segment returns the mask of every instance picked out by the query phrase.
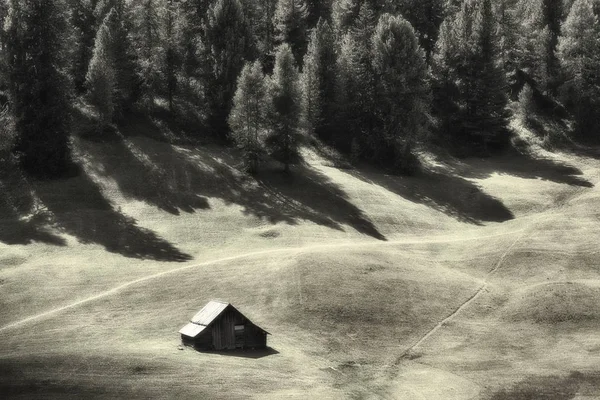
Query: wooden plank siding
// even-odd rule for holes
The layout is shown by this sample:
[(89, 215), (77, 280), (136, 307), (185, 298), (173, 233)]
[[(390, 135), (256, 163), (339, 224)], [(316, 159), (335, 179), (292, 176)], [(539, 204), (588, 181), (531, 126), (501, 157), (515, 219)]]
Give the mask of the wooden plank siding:
[(183, 334), (189, 332), (192, 336), (195, 330), (182, 329), (182, 340), (184, 344), (193, 346), (197, 349), (202, 350), (233, 350), (237, 348), (266, 348), (267, 332), (255, 325), (236, 309), (228, 303), (225, 308), (220, 310), (219, 315), (213, 315), (211, 321), (200, 321), (203, 322), (208, 322), (206, 329), (204, 329), (195, 337), (190, 337)]

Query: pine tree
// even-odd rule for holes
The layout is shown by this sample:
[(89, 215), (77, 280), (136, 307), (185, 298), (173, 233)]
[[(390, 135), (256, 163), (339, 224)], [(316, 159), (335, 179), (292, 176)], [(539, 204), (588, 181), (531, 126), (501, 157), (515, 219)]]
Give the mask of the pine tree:
[(338, 38), (343, 37), (354, 24), (355, 21), (358, 16), (361, 6), (360, 0), (334, 0), (332, 6), (332, 22), (334, 30)]
[(306, 51), (307, 45), (307, 27), (308, 9), (305, 0), (278, 0), (277, 6), (274, 16), (275, 40), (275, 46), (286, 42), (290, 45), (296, 61), (297, 65), (301, 66), (302, 60)]
[(236, 93), (234, 97), (232, 110), (229, 119), (229, 124), (234, 141), (243, 152), (247, 170), (251, 173), (257, 173), (260, 161), (264, 152), (264, 141), (267, 130), (268, 100), (267, 93), (268, 89), (260, 61), (245, 65), (238, 80)]
[(158, 0), (142, 0), (134, 9), (134, 13), (137, 17), (134, 23), (134, 35), (136, 46), (137, 73), (139, 77), (141, 94), (146, 103), (152, 104), (156, 95), (160, 92), (162, 56), (163, 56), (161, 45), (161, 24), (159, 6)]
[(271, 156), (284, 164), (285, 171), (289, 172), (291, 164), (297, 161), (300, 157), (298, 147), (301, 135), (301, 93), (297, 66), (290, 46), (285, 42), (277, 50), (273, 75), (271, 79), (271, 87), (269, 91), (270, 102), (272, 106), (271, 129), (271, 134), (267, 139), (267, 143)]
[(372, 38), (376, 23), (375, 13), (366, 2), (359, 10), (357, 16), (341, 40), (337, 69), (336, 89), (337, 107), (335, 114), (337, 131), (333, 140), (335, 146), (341, 151), (350, 152), (353, 141), (356, 148), (373, 148), (370, 142), (374, 132), (380, 128), (380, 120), (377, 115), (376, 86), (376, 79), (372, 64)]
[(110, 22), (116, 12), (113, 8), (107, 15), (103, 23), (97, 32), (92, 60), (91, 60), (86, 78), (86, 85), (88, 92), (88, 99), (91, 105), (95, 107), (98, 113), (100, 128), (103, 129), (112, 122), (115, 105), (116, 76), (115, 61), (110, 50), (113, 40), (110, 30), (111, 25)]
[(70, 117), (71, 83), (67, 71), (68, 60), (65, 59), (65, 42), (67, 35), (67, 9), (64, 2), (57, 0), (11, 0), (9, 4), (9, 12), (5, 26), (6, 33), (7, 71), (11, 109), (17, 134), (15, 151), (24, 170), (32, 175), (40, 177), (55, 177), (65, 172), (70, 162)]
[(336, 62), (335, 44), (332, 30), (326, 20), (320, 20), (316, 27), (311, 34), (308, 50), (304, 60), (304, 70), (302, 76), (303, 106), (309, 134), (315, 133), (322, 137), (326, 136), (332, 128), (335, 98)]
[(520, 0), (515, 13), (521, 17), (517, 44), (519, 67), (527, 72), (537, 81), (540, 90), (555, 94), (560, 80), (559, 71), (559, 64), (556, 53), (563, 15), (562, 0)]
[(71, 0), (71, 22), (73, 29), (73, 60), (71, 72), (73, 77), (74, 85), (78, 93), (83, 93), (85, 86), (85, 79), (88, 67), (92, 54), (95, 35), (95, 27), (94, 9), (90, 0)]
[(478, 146), (485, 152), (490, 143), (500, 146), (506, 143), (508, 137), (506, 129), (508, 115), (506, 110), (507, 104), (505, 75), (500, 65), (497, 34), (498, 31), (490, 0), (474, 0), (464, 2), (459, 13), (442, 24), (433, 62), (434, 82), (434, 102), (437, 116), (440, 120), (441, 132), (448, 134), (447, 138), (456, 145), (466, 146), (472, 150)]
[(410, 171), (415, 165), (411, 165), (412, 156), (411, 152), (414, 144), (420, 135), (426, 131), (430, 109), (430, 93), (428, 83), (428, 71), (423, 50), (420, 46), (414, 30), (410, 23), (401, 17), (384, 14), (380, 18), (372, 40), (373, 52), (373, 67), (377, 78), (379, 106), (383, 124), (383, 131), (374, 150), (377, 159), (382, 159), (382, 155), (392, 150), (395, 166), (406, 172)]
[(573, 5), (566, 21), (563, 26), (563, 35), (559, 38), (558, 53), (562, 68), (567, 79), (563, 89), (567, 107), (571, 110), (574, 115), (576, 124), (576, 132), (580, 137), (597, 141), (600, 136), (597, 132), (600, 127), (600, 77), (598, 70), (600, 63), (600, 24), (599, 19), (600, 5), (590, 0), (576, 0)]
[(165, 37), (163, 40), (165, 50), (164, 69), (164, 75), (166, 83), (166, 90), (168, 103), (170, 112), (174, 112), (174, 98), (177, 88), (177, 79), (176, 75), (177, 65), (177, 55), (174, 30), (175, 28), (175, 16), (176, 10), (173, 3), (173, 0), (167, 0), (167, 5), (165, 11)]
[(206, 32), (205, 57), (205, 75), (206, 95), (209, 105), (209, 125), (216, 135), (225, 139), (228, 131), (227, 120), (232, 105), (232, 101), (235, 91), (237, 78), (248, 55), (251, 45), (249, 41), (248, 26), (241, 4), (238, 0), (217, 0), (209, 10)]
[(394, 14), (401, 14), (412, 25), (416, 32), (420, 43), (425, 52), (427, 60), (429, 61), (435, 46), (440, 26), (444, 19), (445, 7), (444, 0), (402, 0), (391, 3), (396, 6), (391, 10), (387, 11)]

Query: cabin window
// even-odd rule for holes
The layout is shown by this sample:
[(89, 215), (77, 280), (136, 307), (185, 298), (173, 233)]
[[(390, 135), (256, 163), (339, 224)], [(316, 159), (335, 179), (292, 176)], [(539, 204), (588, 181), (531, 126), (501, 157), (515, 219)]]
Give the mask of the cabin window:
[(234, 327), (236, 333), (242, 333), (245, 329), (245, 325), (235, 325), (235, 329)]

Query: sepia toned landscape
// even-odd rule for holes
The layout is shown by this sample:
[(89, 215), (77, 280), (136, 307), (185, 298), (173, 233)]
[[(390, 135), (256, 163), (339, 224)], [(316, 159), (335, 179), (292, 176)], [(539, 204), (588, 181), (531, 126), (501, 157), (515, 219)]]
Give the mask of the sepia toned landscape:
[(491, 400), (600, 400), (600, 89), (600, 3), (596, 0), (334, 1), (274, 0), (0, 0), (0, 301), (0, 399), (312, 399)]

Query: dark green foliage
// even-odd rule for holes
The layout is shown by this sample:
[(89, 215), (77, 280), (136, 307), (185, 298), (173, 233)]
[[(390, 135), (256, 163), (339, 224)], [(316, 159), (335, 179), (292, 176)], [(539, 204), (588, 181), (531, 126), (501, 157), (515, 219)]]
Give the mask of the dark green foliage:
[(598, 72), (600, 64), (600, 24), (599, 20), (600, 4), (591, 0), (576, 0), (563, 27), (563, 35), (559, 39), (558, 51), (562, 68), (566, 76), (566, 80), (562, 90), (566, 106), (573, 114), (576, 124), (576, 132), (580, 138), (592, 141), (598, 142), (600, 138), (598, 132), (600, 128), (600, 76)]
[(206, 40), (205, 55), (205, 73), (204, 77), (209, 110), (208, 122), (210, 127), (216, 136), (225, 139), (228, 133), (227, 118), (231, 109), (233, 96), (235, 92), (237, 79), (250, 52), (251, 46), (247, 21), (241, 3), (237, 0), (217, 0), (209, 10), (207, 27), (205, 36)]
[(497, 29), (490, 0), (465, 1), (458, 15), (445, 21), (442, 25), (433, 62), (434, 84), (434, 101), (436, 113), (440, 121), (440, 132), (446, 141), (460, 147), (487, 152), (488, 146), (501, 147), (507, 144), (509, 136), (507, 130), (508, 118), (505, 76), (499, 61)]
[(267, 145), (271, 156), (284, 164), (285, 172), (289, 171), (290, 164), (297, 162), (300, 157), (298, 147), (301, 136), (301, 93), (297, 66), (290, 46), (285, 42), (277, 50), (273, 75), (271, 79), (271, 86), (269, 92), (270, 102), (272, 109), (270, 135), (267, 139)]
[(67, 53), (64, 45), (68, 34), (67, 23), (67, 8), (61, 0), (11, 0), (8, 18), (5, 27), (7, 38), (6, 42), (7, 68), (11, 109), (15, 125), (16, 136), (15, 150), (21, 165), (26, 172), (37, 177), (52, 177), (60, 175), (66, 171), (70, 163), (70, 116), (71, 82), (67, 73)]
[(274, 15), (275, 45), (279, 45), (283, 43), (288, 43), (292, 50), (297, 65), (301, 66), (303, 58), (307, 48), (307, 27), (308, 9), (305, 0), (278, 0), (277, 7)]
[(260, 160), (263, 156), (264, 150), (264, 142), (268, 127), (267, 117), (269, 113), (268, 102), (268, 88), (260, 61), (250, 64), (246, 64), (238, 80), (237, 88), (233, 103), (233, 107), (229, 119), (229, 123), (233, 140), (242, 151), (246, 168), (251, 173), (257, 173)]

